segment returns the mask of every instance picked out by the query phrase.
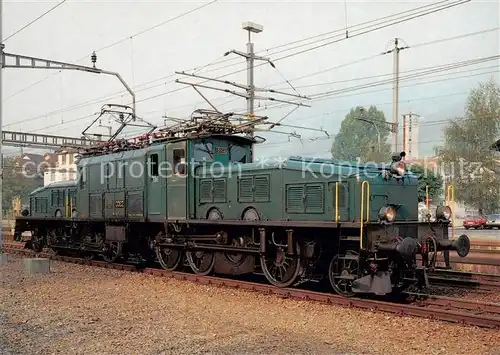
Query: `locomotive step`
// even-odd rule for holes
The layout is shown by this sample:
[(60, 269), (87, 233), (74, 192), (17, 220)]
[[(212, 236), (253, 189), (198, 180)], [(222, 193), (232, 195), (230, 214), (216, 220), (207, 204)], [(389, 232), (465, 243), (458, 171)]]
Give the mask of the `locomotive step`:
[(359, 242), (359, 236), (341, 236), (340, 239), (342, 241), (350, 241)]
[(357, 279), (358, 278), (354, 275), (342, 275), (340, 276), (335, 276), (335, 279), (346, 280), (348, 280), (353, 281)]
[(341, 256), (340, 255), (339, 260), (358, 260), (359, 258), (359, 256), (355, 255), (343, 255), (345, 256)]

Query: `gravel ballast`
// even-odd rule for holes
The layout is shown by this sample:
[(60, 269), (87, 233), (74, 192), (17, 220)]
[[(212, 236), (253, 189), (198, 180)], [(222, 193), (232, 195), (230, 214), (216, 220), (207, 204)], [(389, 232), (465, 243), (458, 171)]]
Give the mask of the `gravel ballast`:
[(51, 261), (51, 273), (47, 275), (29, 276), (23, 270), (22, 258), (9, 256), (9, 263), (0, 267), (0, 354), (247, 354), (428, 354), (500, 354), (500, 336), (498, 331), (409, 317), (399, 317), (379, 312), (351, 309), (311, 302), (292, 300), (247, 291), (199, 285), (193, 283), (133, 273)]

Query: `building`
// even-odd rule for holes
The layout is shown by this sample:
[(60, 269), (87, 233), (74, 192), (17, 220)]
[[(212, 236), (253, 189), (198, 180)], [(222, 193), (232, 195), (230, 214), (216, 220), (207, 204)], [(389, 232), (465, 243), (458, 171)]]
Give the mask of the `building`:
[(49, 168), (45, 173), (44, 178), (44, 186), (49, 184), (53, 182), (72, 180), (76, 180), (76, 158), (78, 151), (76, 148), (68, 148), (64, 147), (57, 150), (54, 154), (55, 158), (55, 162), (54, 166)]
[(54, 155), (49, 153), (45, 153), (44, 155), (28, 153), (26, 153), (15, 159), (17, 160), (15, 164), (17, 168), (21, 169), (26, 176), (35, 179), (35, 186), (43, 186), (45, 173), (52, 167), (56, 165), (56, 159)]
[(403, 116), (403, 149), (406, 153), (406, 160), (411, 159), (419, 159), (419, 121), (421, 118), (420, 116), (410, 112), (410, 113)]

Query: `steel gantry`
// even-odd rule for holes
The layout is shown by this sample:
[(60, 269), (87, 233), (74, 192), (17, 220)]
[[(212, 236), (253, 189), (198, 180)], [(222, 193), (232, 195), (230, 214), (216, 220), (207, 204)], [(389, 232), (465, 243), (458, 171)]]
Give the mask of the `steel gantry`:
[(98, 143), (98, 141), (89, 139), (84, 137), (80, 138), (61, 136), (42, 134), (29, 133), (25, 132), (9, 131), (4, 130), (2, 133), (2, 145), (7, 146), (38, 148), (58, 148), (63, 146), (66, 147), (73, 147), (77, 148), (82, 147), (88, 147), (94, 144)]

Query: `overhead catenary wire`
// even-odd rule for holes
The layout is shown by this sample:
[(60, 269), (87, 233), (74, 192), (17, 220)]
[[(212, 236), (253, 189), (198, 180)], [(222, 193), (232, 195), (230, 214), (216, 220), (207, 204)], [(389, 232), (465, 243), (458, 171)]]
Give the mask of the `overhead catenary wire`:
[[(380, 82), (364, 87), (350, 87), (338, 90), (333, 93), (312, 99), (311, 101), (316, 102), (326, 100), (335, 99), (366, 94), (374, 92), (379, 92), (382, 90), (380, 89), (371, 91), (362, 91), (358, 93), (352, 93), (345, 95), (340, 95), (343, 93), (347, 93), (358, 90), (389, 84), (391, 82)], [(485, 57), (483, 58), (478, 58), (471, 60), (451, 63), (435, 66), (435, 68), (452, 68), (457, 67), (457, 63), (464, 65), (470, 62), (474, 62), (481, 63), (486, 61), (486, 59), (491, 60), (492, 57)], [(418, 80), (426, 77), (425, 74), (419, 74), (421, 75), (402, 76), (401, 79), (402, 82)], [(275, 104), (271, 104), (260, 108), (256, 108), (257, 112), (276, 107), (281, 107), (286, 106), (285, 104), (277, 103)], [(412, 84), (412, 86), (457, 79), (453, 77), (416, 84)], [(79, 118), (65, 121), (67, 123), (72, 123), (85, 118), (93, 116), (93, 114), (79, 117)], [(49, 129), (56, 126), (60, 126), (59, 125), (50, 125), (39, 129)], [(481, 73), (477, 74), (464, 76), (468, 77), (480, 75), (484, 75), (485, 73)], [(29, 118), (13, 124), (17, 124), (21, 122), (32, 120), (34, 118)], [(478, 68), (473, 70), (479, 70), (491, 68), (490, 66), (486, 68)], [(238, 98), (234, 98), (223, 104), (237, 100)], [(467, 71), (463, 71), (450, 74), (460, 74)], [(421, 69), (414, 69), (407, 72), (413, 72)], [(407, 87), (411, 85), (404, 85), (401, 88)], [(229, 96), (218, 98), (223, 99), (229, 97)], [(434, 68), (432, 67), (425, 67), (424, 69)], [(492, 71), (486, 73), (486, 74), (496, 72)], [(349, 80), (352, 81), (357, 80), (356, 78)], [(426, 74), (436, 74), (431, 72)], [(383, 90), (390, 90), (388, 89), (382, 89)]]
[(12, 33), (11, 35), (7, 36), (7, 38), (3, 39), (3, 42), (5, 42), (33, 24), (60, 6), (68, 0), (62, 0), (62, 1), (58, 3), (54, 6), (37, 17), (24, 26)]
[[(412, 48), (440, 43), (452, 40), (483, 34), (488, 32), (497, 31), (500, 27), (496, 27), (485, 30), (467, 33), (456, 36), (445, 38), (423, 43), (412, 45)], [(65, 109), (65, 112), (69, 110), (107, 101), (124, 95), (115, 96), (118, 94), (122, 94), (127, 92), (123, 90), (116, 93), (107, 95), (100, 99), (90, 100), (80, 104), (75, 105)], [(327, 71), (336, 69), (368, 60), (372, 59), (379, 56), (379, 54), (374, 56), (366, 57), (354, 62), (344, 64), (319, 71), (296, 78), (290, 79), (290, 81), (298, 80), (326, 72)], [(175, 80), (147, 87), (148, 84), (171, 77), (175, 76), (175, 73), (162, 78), (151, 80), (146, 83), (135, 86), (138, 87), (146, 86), (145, 88), (137, 91), (143, 91), (147, 89), (154, 88), (175, 82)], [(187, 88), (183, 87), (176, 89), (154, 96), (159, 96), (177, 92)], [(56, 114), (59, 112), (56, 111), (36, 116), (33, 119), (43, 118), (52, 114)], [(274, 49), (288, 45), (284, 44), (279, 46), (275, 46)], [(314, 38), (324, 35), (322, 34), (308, 38)], [(299, 40), (291, 43), (296, 43), (304, 40)], [(278, 85), (285, 82), (282, 82), (274, 85)], [(366, 23), (374, 22), (372, 21), (364, 22)], [(413, 11), (411, 9), (405, 12)], [(44, 81), (43, 79), (38, 82)], [(12, 95), (7, 98), (13, 97)], [(229, 97), (228, 95), (223, 98)], [(336, 30), (335, 32), (341, 30)]]
[[(312, 100), (313, 102), (324, 101), (329, 101), (334, 99), (338, 99), (355, 96), (363, 95), (371, 93), (378, 93), (381, 91), (392, 90), (392, 88), (388, 88), (384, 89), (380, 89), (355, 93), (348, 94), (344, 95), (333, 95), (314, 100)], [(492, 71), (475, 74), (458, 77), (435, 80), (401, 86), (399, 88), (409, 87), (413, 87), (418, 85), (422, 85), (445, 81), (458, 79), (488, 74), (498, 73), (500, 70), (497, 69)], [(271, 109), (282, 107), (286, 105), (278, 104), (273, 105), (264, 109)], [(258, 109), (257, 112), (261, 112), (263, 109)], [(235, 111), (238, 113), (239, 111)]]
[[(341, 96), (333, 96), (325, 98), (321, 98), (321, 100), (329, 100), (365, 94), (367, 92), (360, 92), (362, 93), (349, 94)], [(275, 106), (270, 105), (266, 108), (256, 108), (255, 112), (261, 112), (271, 108), (277, 108), (282, 107), (287, 105), (279, 103), (273, 105)], [(436, 80), (428, 82), (421, 83), (415, 84), (410, 84), (412, 86), (431, 83), (443, 81), (457, 79), (455, 78), (446, 78), (444, 79)], [(318, 114), (320, 115), (300, 117), (302, 120), (310, 118), (319, 117), (325, 114)], [(87, 115), (67, 122), (75, 122), (84, 118), (90, 117), (94, 115)], [(43, 127), (39, 130), (50, 129), (60, 125), (48, 125), (50, 126)], [(243, 109), (239, 111), (235, 109), (236, 110), (228, 110), (231, 112), (239, 113), (245, 111)], [(399, 100), (400, 103), (415, 101), (417, 100)], [(485, 75), (483, 73), (466, 76), (467, 77), (481, 75)], [(435, 96), (437, 97), (441, 97), (457, 95), (456, 93), (452, 95), (447, 95)], [(489, 73), (494, 73), (499, 71), (498, 68), (497, 70), (488, 72)], [(370, 92), (379, 92), (382, 90), (378, 89)], [(465, 94), (469, 92), (463, 92), (459, 94)], [(348, 111), (350, 108), (341, 111)], [(384, 104), (393, 104), (391, 102)], [(406, 87), (410, 85), (402, 86), (402, 87)], [(430, 99), (429, 97), (424, 99)], [(435, 98), (434, 96), (430, 98)]]
[[(441, 5), (447, 3), (447, 7), (443, 8), (444, 9), (455, 6), (459, 5), (459, 4), (467, 2), (471, 0), (461, 0), (455, 1), (450, 3), (450, 0), (444, 0), (436, 3), (425, 5), (408, 10), (394, 14), (393, 14), (372, 20), (361, 23), (356, 25), (350, 26), (351, 29), (361, 26), (379, 21), (404, 14), (413, 12), (431, 7), (436, 7), (436, 5)], [(302, 41), (305, 41), (309, 39), (316, 39), (327, 34), (339, 32), (344, 30), (342, 29), (338, 29), (333, 31), (313, 36), (303, 39), (292, 42), (288, 44), (298, 43)], [(42, 79), (28, 87), (30, 88), (37, 85), (46, 79)], [(164, 93), (164, 95), (169, 93), (178, 92), (176, 91), (187, 89), (184, 87), (177, 90), (170, 92)], [(243, 69), (236, 72), (230, 73), (224, 75), (231, 75), (245, 70), (247, 69)], [(283, 47), (289, 44), (278, 46), (273, 47), (275, 48)], [(23, 92), (29, 88), (24, 88), (18, 92)], [(433, 12), (442, 10), (437, 7)], [(295, 47), (284, 50), (287, 51), (298, 47)], [(14, 96), (18, 94), (17, 93), (16, 93), (8, 97)], [(104, 46), (108, 48), (112, 45)], [(79, 61), (87, 57), (82, 57)], [(154, 96), (153, 99), (160, 96)], [(127, 37), (127, 38), (134, 36), (134, 35)], [(98, 51), (103, 49), (101, 47)], [(173, 75), (167, 76), (169, 77), (174, 76)], [(158, 27), (157, 25), (152, 27)], [(142, 31), (143, 34), (146, 31)], [(407, 19), (403, 21), (410, 20)], [(263, 65), (260, 64), (256, 66)], [(46, 78), (51, 77), (47, 76)], [(276, 54), (281, 52), (277, 52)], [(58, 73), (54, 73), (54, 75), (56, 74)], [(423, 15), (425, 14), (420, 14)], [(134, 34), (137, 35), (139, 34)], [(331, 38), (326, 38), (329, 39)], [(303, 46), (305, 45), (300, 45)], [(284, 58), (279, 58), (282, 59)], [(221, 69), (223, 68), (218, 68)]]
[[(160, 27), (166, 24), (190, 14), (214, 3), (220, 0), (213, 0), (207, 3), (206, 3), (188, 11), (182, 13), (169, 19), (145, 29), (119, 40), (112, 43), (104, 46), (95, 51), (102, 51), (110, 48), (122, 43), (127, 40), (141, 35), (155, 29)], [(51, 77), (60, 73), (60, 69), (59, 71), (55, 72), (24, 88), (6, 98), (6, 99), (10, 98), (31, 88), (37, 85)], [(39, 17), (40, 18), (57, 7), (68, 0), (63, 0), (62, 2), (55, 6), (46, 13)], [(76, 60), (77, 63), (88, 57), (89, 53)], [(5, 41), (14, 35), (15, 33), (4, 40)], [(22, 28), (26, 28), (31, 23)], [(31, 22), (37, 21), (38, 18)], [(21, 29), (17, 32), (20, 32), (22, 29)]]
[[(419, 70), (432, 68), (443, 67), (449, 66), (456, 65), (457, 63), (449, 63), (447, 64), (441, 65), (433, 67), (429, 67), (416, 69), (409, 70), (404, 72), (411, 72)], [(19, 121), (13, 124), (17, 124), (21, 123), (25, 121), (32, 121), (33, 119), (46, 117), (48, 114), (46, 114), (45, 115), (41, 115), (36, 117), (31, 117), (27, 119)], [(458, 63), (459, 64), (464, 63), (462, 64), (467, 64), (467, 62), (476, 61), (476, 62), (480, 62), (481, 60), (485, 60), (492, 57), (487, 57), (483, 58), (478, 58), (473, 60), (458, 62)], [(61, 112), (59, 111), (52, 111), (54, 112), (48, 113), (51, 114), (57, 114)], [(348, 81), (354, 80), (357, 80), (357, 78), (355, 78)], [(234, 101), (238, 99), (236, 98), (232, 100), (229, 101)], [(230, 96), (225, 96), (224, 99)], [(8, 126), (12, 124), (10, 124), (9, 124), (5, 126)], [(185, 106), (190, 106), (188, 105), (182, 105)], [(353, 90), (352, 88), (349, 90)], [(339, 93), (338, 91), (335, 93)], [(221, 99), (223, 98), (218, 98)]]
[[(495, 55), (497, 56), (493, 56), (464, 61), (456, 63), (450, 64), (445, 65), (427, 69), (420, 72), (408, 74), (400, 77), (400, 81), (410, 78), (419, 77), (427, 75), (434, 74), (443, 71), (447, 71), (459, 68), (476, 64), (479, 64), (500, 59), (500, 55)], [(352, 87), (333, 90), (328, 91), (310, 95), (312, 99), (319, 98), (333, 94), (342, 93), (348, 91), (356, 90), (392, 83), (393, 79), (391, 78), (370, 83), (357, 85)]]
[[(316, 141), (333, 141), (335, 138), (335, 136), (328, 137), (323, 135), (321, 136), (316, 136), (303, 138), (299, 139), (304, 142), (312, 143)], [(419, 122), (419, 127), (426, 126), (431, 126), (447, 124), (453, 122), (452, 119), (446, 119), (442, 120), (438, 120), (425, 122)], [(290, 140), (276, 141), (268, 143), (264, 143), (260, 146), (267, 148), (272, 147), (277, 147), (284, 146), (290, 143), (294, 143)], [(442, 142), (446, 141), (446, 139), (434, 139), (430, 140), (426, 140), (412, 141), (412, 143), (417, 143), (421, 144), (425, 143)], [(491, 115), (485, 115), (483, 116), (479, 115), (474, 118), (481, 118), (488, 117)], [(467, 120), (465, 118), (459, 118), (458, 122)]]
[[(365, 89), (380, 86), (392, 83), (389, 81), (382, 81), (380, 82), (371, 83), (363, 87), (359, 86), (353, 87), (349, 87), (337, 90), (334, 92), (330, 92), (326, 95), (311, 98), (310, 102), (316, 102), (326, 100), (333, 98), (342, 98), (352, 96), (363, 95), (369, 93), (376, 93), (382, 90), (388, 90), (393, 88), (373, 90), (374, 91), (362, 91), (357, 93), (344, 95), (339, 95), (342, 94)], [(421, 85), (430, 83), (439, 82), (461, 78), (489, 74), (498, 72), (498, 66), (489, 66), (491, 67), (472, 69), (475, 70), (481, 70), (485, 69), (496, 68), (497, 70), (475, 74), (458, 77), (454, 77), (443, 79), (430, 81), (421, 83), (413, 84), (411, 86)], [(435, 73), (425, 73), (419, 75), (405, 76), (401, 77), (401, 81), (409, 81), (418, 80), (423, 78), (427, 75)], [(273, 107), (282, 107), (287, 105), (279, 103), (268, 105), (266, 107), (258, 109), (259, 111)], [(459, 74), (468, 71), (462, 71), (457, 73), (449, 73), (452, 74)], [(446, 75), (450, 74), (442, 74), (440, 75), (433, 75), (434, 77)], [(400, 86), (403, 88), (411, 85), (404, 85), (406, 86)]]
[(179, 91), (183, 89), (182, 87), (182, 89), (174, 90), (175, 91)]
[[(374, 23), (382, 20), (386, 20), (392, 17), (415, 11), (424, 9), (449, 2), (451, 0), (444, 0), (434, 3), (424, 5), (404, 11), (370, 20), (346, 27), (347, 28), (342, 27), (334, 30), (311, 36), (306, 37), (302, 39), (297, 40), (255, 52), (258, 54), (266, 53), (268, 56), (282, 53), (309, 45), (316, 44), (321, 41), (330, 40), (339, 36), (344, 36), (346, 30), (352, 31), (359, 27)], [(231, 58), (218, 62), (220, 64), (237, 60), (239, 58)], [(298, 44), (302, 44), (275, 52), (271, 50), (278, 49), (292, 45)], [(217, 70), (227, 68), (234, 65), (224, 66), (225, 67), (214, 69)], [(205, 68), (216, 64), (215, 61), (210, 64), (205, 66)], [(197, 68), (185, 70), (186, 71), (194, 70)], [(303, 42), (313, 41), (310, 43), (303, 43)]]
[[(452, 2), (441, 8), (438, 7), (434, 9), (411, 15), (407, 18), (400, 18), (391, 23), (381, 24), (377, 27), (371, 29), (367, 29), (360, 33), (354, 35), (349, 38), (366, 34), (397, 24), (417, 18), (440, 11), (469, 2), (471, 0), (459, 0)], [(298, 55), (330, 45), (346, 40), (346, 38), (342, 38), (337, 40), (328, 42), (323, 44), (284, 56), (273, 60), (273, 62), (289, 58), (293, 56)], [(169, 93), (171, 93), (187, 89), (187, 87), (183, 87), (181, 88), (164, 93), (155, 95), (142, 99), (136, 102), (142, 102), (157, 98)], [(238, 70), (213, 78), (216, 79), (220, 79), (227, 76), (246, 71), (246, 68)], [(255, 65), (255, 68), (268, 64), (266, 62)], [(209, 80), (204, 80), (195, 84), (201, 84), (211, 81)], [(409, 10), (402, 13), (411, 12), (411, 10)], [(439, 3), (449, 2), (449, 0), (448, 0)], [(399, 13), (392, 16), (395, 16), (401, 13)]]

